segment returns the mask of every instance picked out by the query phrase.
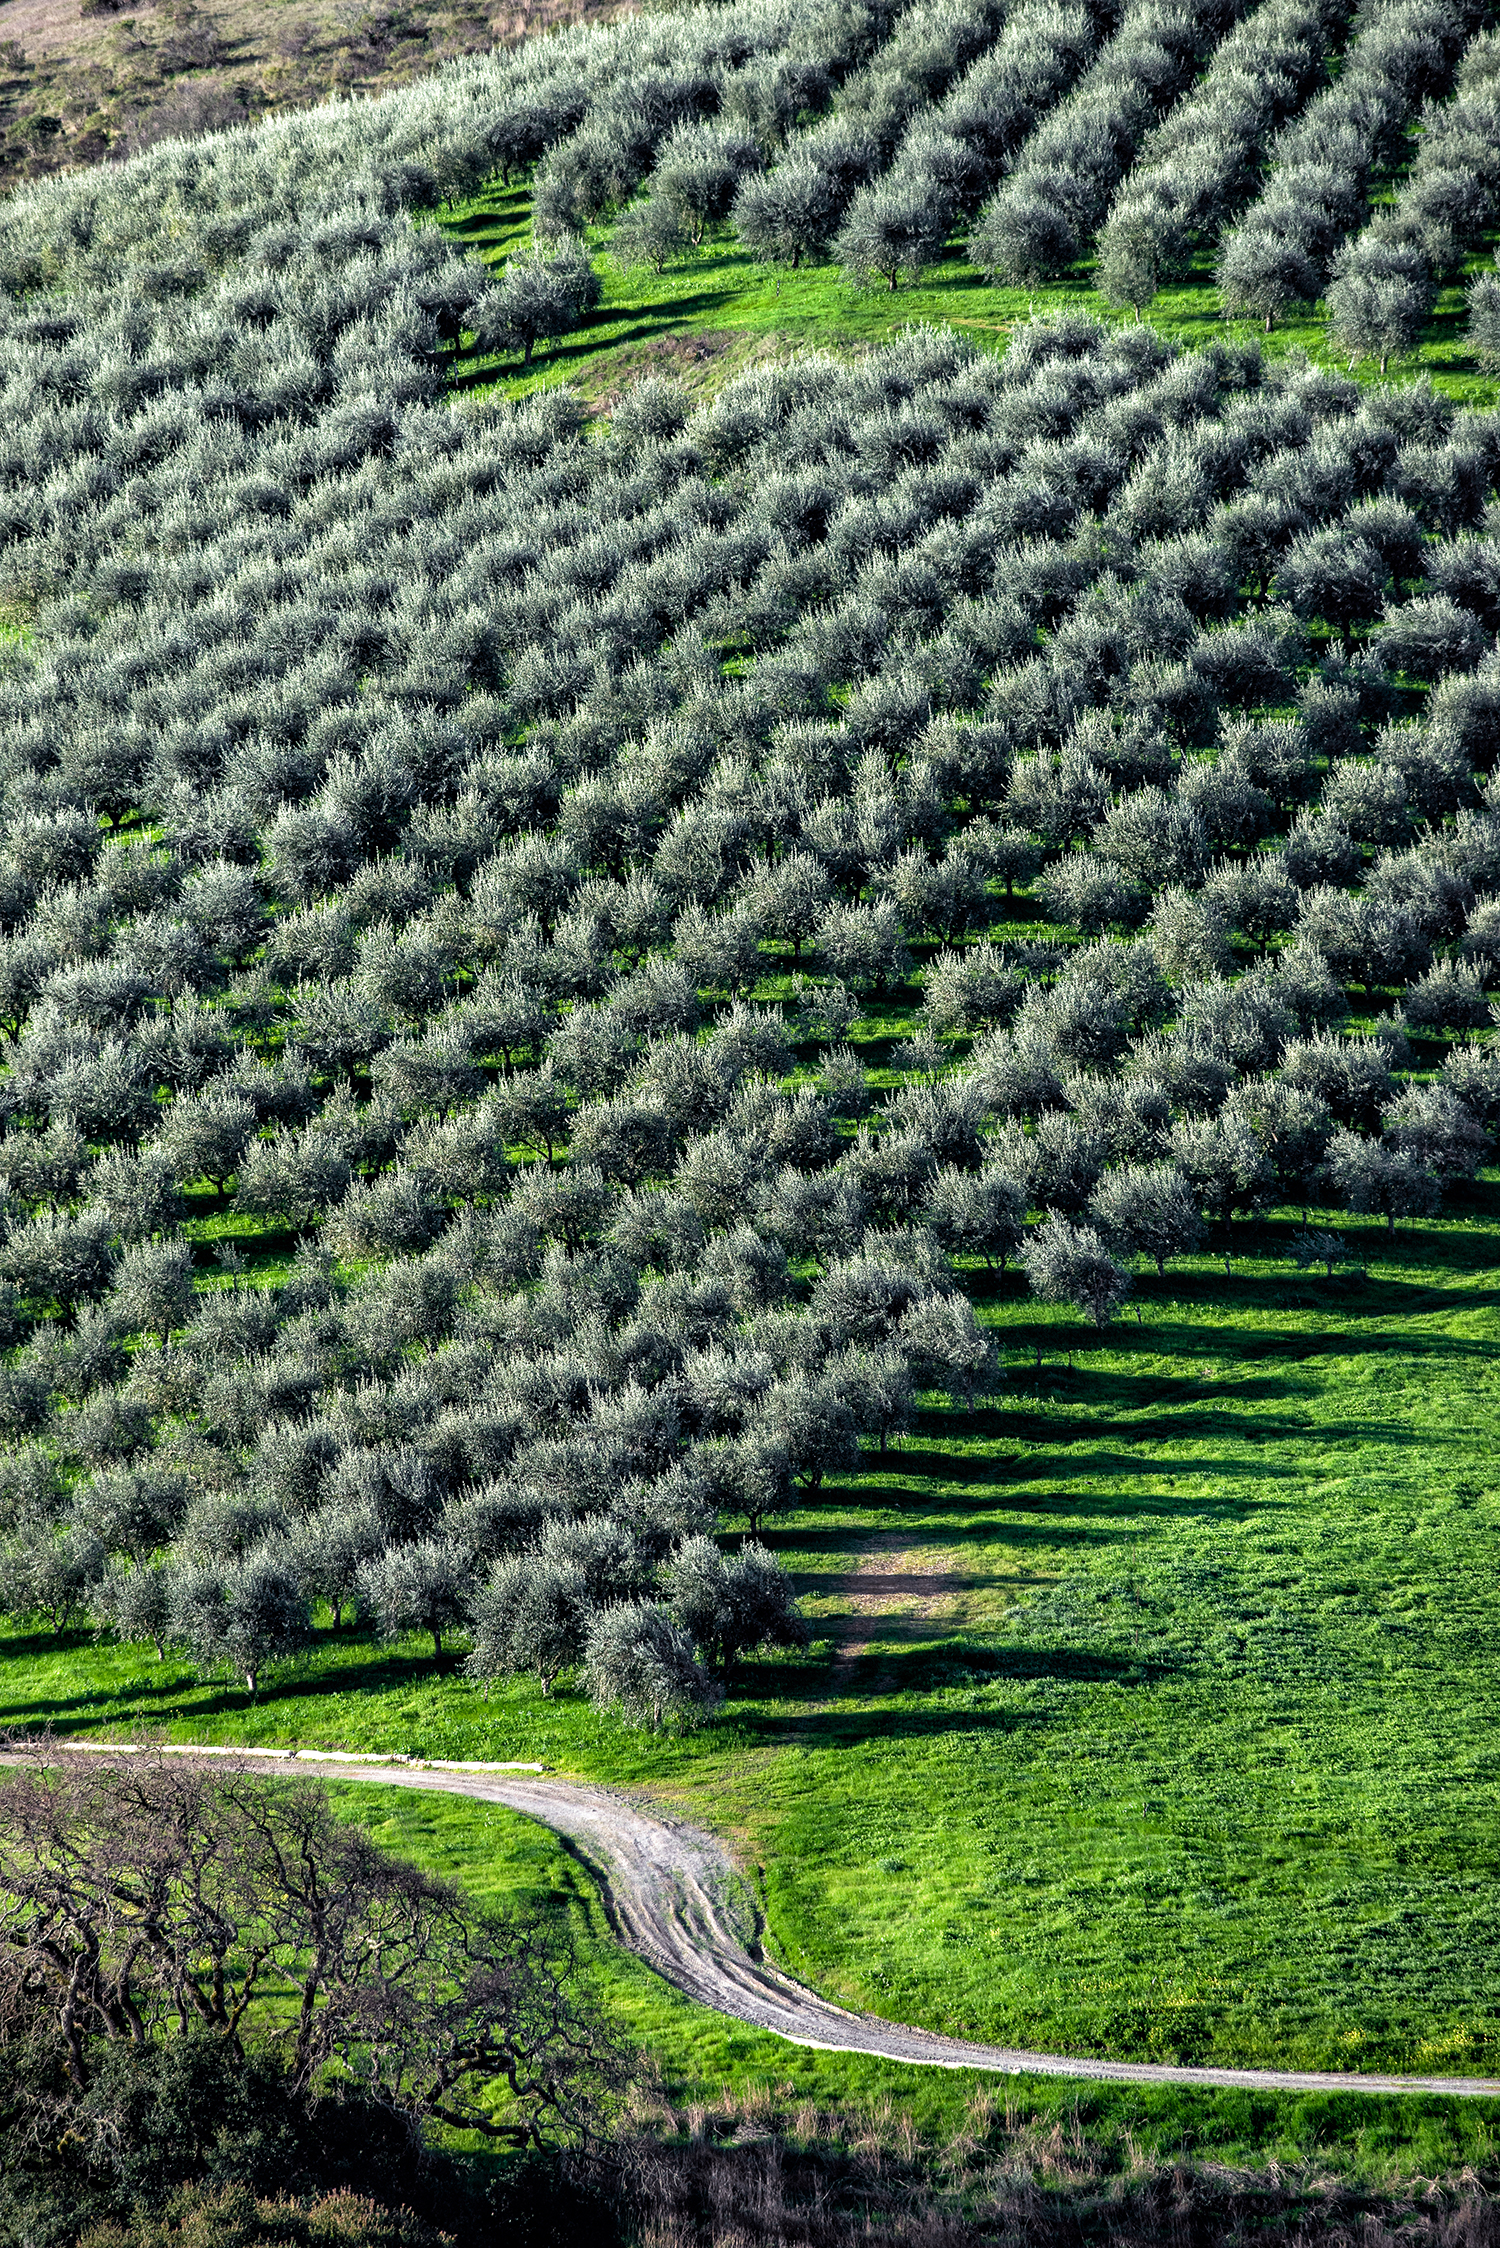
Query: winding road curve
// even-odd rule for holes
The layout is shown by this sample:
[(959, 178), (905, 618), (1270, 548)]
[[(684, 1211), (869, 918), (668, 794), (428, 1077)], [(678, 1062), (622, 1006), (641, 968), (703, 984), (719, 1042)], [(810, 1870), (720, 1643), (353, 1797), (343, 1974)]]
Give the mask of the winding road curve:
[[(1241, 2088), (1500, 2098), (1496, 2080), (1188, 2066), (1037, 2053), (947, 2037), (838, 2008), (785, 1975), (761, 1956), (758, 1915), (749, 1889), (718, 1842), (700, 1830), (641, 1808), (606, 1788), (548, 1778), (539, 1767), (457, 1765), (349, 1758), (309, 1752), (230, 1752), (172, 1747), (167, 1754), (233, 1753), (241, 1767), (279, 1773), (310, 1769), (369, 1784), (455, 1793), (506, 1806), (561, 1834), (599, 1882), (612, 1925), (620, 1940), (687, 1996), (729, 2017), (806, 2047), (859, 2052), (926, 2066), (1126, 2082)], [(62, 1752), (140, 1753), (124, 1744), (49, 1742), (29, 1752), (52, 1756)], [(0, 1762), (19, 1762), (27, 1752), (16, 1747), (0, 1753)]]

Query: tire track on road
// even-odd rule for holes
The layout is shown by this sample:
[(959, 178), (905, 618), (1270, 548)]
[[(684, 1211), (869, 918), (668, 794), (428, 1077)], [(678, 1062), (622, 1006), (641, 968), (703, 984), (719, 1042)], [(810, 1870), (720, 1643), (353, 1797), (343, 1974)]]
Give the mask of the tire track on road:
[[(805, 2047), (855, 2052), (920, 2066), (1056, 2076), (1099, 2081), (1251, 2089), (1500, 2098), (1496, 2080), (1200, 2066), (1041, 2053), (946, 2036), (840, 2008), (788, 1976), (762, 1956), (759, 1914), (749, 1887), (718, 1840), (700, 1829), (643, 1808), (606, 1787), (551, 1778), (538, 1767), (450, 1765), (363, 1759), (316, 1752), (244, 1752), (167, 1744), (159, 1753), (194, 1756), (229, 1754), (241, 1768), (279, 1775), (320, 1771), (361, 1784), (451, 1793), (502, 1805), (548, 1827), (568, 1842), (600, 1885), (609, 1919), (619, 1940), (680, 1992), (723, 2015)], [(76, 1753), (156, 1754), (123, 1744), (53, 1742), (0, 1750), (0, 1764)]]

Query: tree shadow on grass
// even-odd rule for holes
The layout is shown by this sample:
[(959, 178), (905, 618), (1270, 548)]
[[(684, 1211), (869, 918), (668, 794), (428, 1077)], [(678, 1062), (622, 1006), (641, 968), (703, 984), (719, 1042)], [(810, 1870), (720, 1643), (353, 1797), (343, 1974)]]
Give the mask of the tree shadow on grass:
[[(1057, 1508), (1080, 1507), (1093, 1512), (1101, 1507), (1125, 1517), (1241, 1522), (1290, 1509), (1292, 1501), (1276, 1497), (1180, 1491), (1170, 1487), (1111, 1492), (1097, 1489), (1014, 1494), (1000, 1503), (983, 1501), (959, 1502), (954, 1511), (972, 1517), (970, 1522), (960, 1523), (949, 1535), (950, 1542), (990, 1540), (997, 1534), (1009, 1541), (1039, 1535), (1046, 1538), (1057, 1526)], [(1009, 1517), (1013, 1510), (1036, 1510), (1050, 1510), (1045, 1524), (1014, 1523)], [(1088, 1536), (1120, 1535), (1104, 1529), (1092, 1518), (1085, 1529)], [(1183, 1473), (1194, 1476), (1203, 1471), (1218, 1476), (1218, 1463), (1200, 1472), (1185, 1462)], [(1070, 1461), (1069, 1471), (1083, 1477), (1107, 1472), (1098, 1468), (1075, 1469)], [(1237, 1471), (1247, 1477), (1255, 1476), (1258, 1471), (1249, 1463)]]
[[(0, 1702), (0, 1727), (20, 1729), (44, 1727), (60, 1734), (83, 1730), (95, 1724), (101, 1709), (109, 1708), (126, 1723), (139, 1705), (139, 1715), (160, 1720), (174, 1714), (207, 1715), (252, 1708), (249, 1695), (223, 1685), (205, 1690), (197, 1680), (179, 1676), (157, 1680), (141, 1677), (63, 1695), (40, 1693), (34, 1698)], [(275, 1689), (267, 1689), (260, 1697), (261, 1704), (275, 1697)]]
[[(981, 1548), (992, 1555), (997, 1544), (1018, 1557), (1033, 1549), (1054, 1553), (1059, 1549), (1133, 1544), (1136, 1534), (1122, 1509), (1109, 1521), (1092, 1512), (1082, 1520), (1065, 1519), (1055, 1513), (947, 1526), (933, 1541), (943, 1549)], [(860, 1550), (858, 1538), (846, 1544), (836, 1531), (822, 1538), (816, 1533), (786, 1533), (772, 1548), (807, 1556), (824, 1553), (835, 1559), (857, 1560)], [(966, 1571), (954, 1572), (953, 1591), (982, 1591), (1013, 1582), (1014, 1571), (996, 1578)], [(835, 1588), (830, 1576), (806, 1570), (805, 1591), (828, 1596)], [(1187, 1502), (1183, 1510), (1208, 1519), (1221, 1510), (1231, 1520), (1249, 1514), (1250, 1508), (1218, 1510)], [(868, 1581), (862, 1571), (845, 1589), (864, 1589)], [(1080, 1497), (1076, 1503), (1093, 1508), (1098, 1502)], [(1176, 1510), (1164, 1507), (1150, 1511), (1165, 1514)], [(1055, 1503), (1067, 1506), (1067, 1496)]]
[[(1363, 1433), (1388, 1441), (1419, 1439), (1419, 1431), (1402, 1440), (1390, 1422), (1371, 1418), (1339, 1422), (1319, 1412), (1313, 1421), (1264, 1412), (1266, 1405), (1318, 1406), (1330, 1395), (1330, 1385), (1317, 1377), (1316, 1357), (1361, 1356), (1362, 1351), (1332, 1351), (1290, 1357), (1274, 1372), (1272, 1359), (1261, 1360), (1264, 1371), (1235, 1376), (1210, 1370), (1194, 1379), (1185, 1375), (1169, 1381), (1111, 1370), (1083, 1383), (1053, 1386), (1049, 1412), (1028, 1411), (1019, 1394), (1010, 1411), (1008, 1432), (1013, 1445), (1054, 1448), (1076, 1440), (1097, 1441), (1100, 1421), (1107, 1416), (1111, 1435), (1131, 1444), (1145, 1441), (1191, 1443), (1198, 1435), (1224, 1441), (1226, 1420), (1241, 1420), (1243, 1407), (1259, 1408), (1243, 1425), (1264, 1442), (1284, 1441), (1300, 1446), (1326, 1432)], [(1487, 1363), (1494, 1346), (1482, 1340), (1451, 1354), (1461, 1362)], [(1439, 1341), (1431, 1355), (1449, 1356)], [(1382, 1349), (1394, 1352), (1397, 1344), (1388, 1341)], [(1424, 1345), (1411, 1355), (1426, 1355)]]
[(517, 215), (529, 199), (529, 189), (522, 184), (510, 189), (501, 189), (486, 198), (485, 208), (462, 216), (443, 220), (443, 232), (462, 238), (483, 234)]
[[(1184, 1665), (1078, 1647), (1050, 1648), (976, 1646), (961, 1640), (934, 1641), (929, 1631), (924, 1639), (885, 1634), (869, 1654), (857, 1658), (857, 1664), (871, 1664), (879, 1670), (888, 1690), (904, 1694), (928, 1693), (1007, 1682), (1057, 1680), (1130, 1686), (1148, 1684), (1153, 1677), (1182, 1672)], [(958, 1713), (967, 1722), (970, 1711)]]
[[(942, 1507), (979, 1490), (999, 1494), (1037, 1480), (1095, 1472), (1155, 1476), (1178, 1472), (1175, 1463), (1135, 1454), (1128, 1447), (1152, 1441), (1192, 1442), (1194, 1430), (1178, 1419), (1111, 1420), (1109, 1445), (1101, 1447), (1098, 1419), (1072, 1419), (1057, 1410), (1047, 1417), (1032, 1415), (1036, 1433), (1032, 1443), (999, 1459), (981, 1456), (959, 1461), (940, 1453), (893, 1456), (891, 1473), (865, 1472), (856, 1489), (828, 1494), (844, 1503), (889, 1506), (904, 1502), (922, 1508)], [(1305, 1444), (1309, 1433), (1305, 1423), (1257, 1420), (1249, 1431), (1267, 1445), (1280, 1439)], [(1291, 1475), (1302, 1471), (1294, 1464), (1269, 1464), (1262, 1470), (1247, 1460), (1240, 1471)], [(1063, 1448), (1082, 1442), (1091, 1448), (1080, 1454)], [(943, 1487), (938, 1491), (925, 1487), (929, 1483)], [(1221, 1430), (1212, 1432), (1222, 1442)]]
[(902, 1646), (884, 1632), (875, 1646), (843, 1663), (811, 1690), (823, 1697), (817, 1706), (793, 1710), (730, 1705), (735, 1726), (758, 1738), (813, 1746), (895, 1739), (929, 1740), (986, 1733), (1008, 1736), (1054, 1724), (1055, 1710), (969, 1702), (960, 1707), (920, 1702), (919, 1696), (980, 1690), (1003, 1683), (1111, 1685), (1124, 1690), (1148, 1689), (1167, 1666), (1080, 1649), (980, 1649), (945, 1643)]
[(796, 1745), (809, 1748), (863, 1745), (878, 1741), (923, 1740), (985, 1732), (1007, 1737), (1054, 1723), (1053, 1714), (1044, 1710), (924, 1708), (907, 1704), (897, 1707), (859, 1708), (857, 1702), (889, 1690), (877, 1681), (889, 1667), (884, 1656), (872, 1656), (849, 1668), (869, 1670), (868, 1685), (848, 1685), (847, 1696), (815, 1708), (797, 1710), (749, 1709), (730, 1702), (725, 1713), (748, 1747)]
[(691, 316), (722, 304), (725, 293), (719, 289), (681, 298), (659, 308), (623, 305), (601, 307), (590, 315), (588, 324), (571, 332), (568, 339), (554, 343), (543, 358), (533, 360), (530, 366), (508, 362), (502, 366), (477, 366), (465, 355), (455, 361), (447, 386), (456, 394), (523, 376), (566, 371), (607, 347), (611, 349), (674, 332)]
[(87, 1625), (53, 1631), (39, 1626), (31, 1630), (7, 1629), (0, 1644), (0, 1650), (7, 1661), (14, 1658), (32, 1662), (41, 1662), (95, 1650), (97, 1643), (95, 1631)]
[[(945, 1493), (936, 1501), (930, 1494), (885, 1493), (876, 1500), (881, 1509), (914, 1516), (899, 1526), (914, 1547), (929, 1539), (940, 1546), (968, 1537), (1023, 1535), (1023, 1527), (1013, 1517), (1072, 1503), (1093, 1507), (1105, 1502), (1128, 1511), (1169, 1516), (1242, 1519), (1290, 1504), (1284, 1499), (1178, 1490), (1163, 1476), (1161, 1461), (1136, 1460), (1116, 1454), (1085, 1453), (1035, 1461), (1028, 1475), (984, 1489)], [(1240, 1481), (1295, 1481), (1306, 1473), (1300, 1465), (1249, 1461), (1178, 1462), (1176, 1470), (1185, 1481), (1207, 1475)], [(860, 1530), (822, 1532), (788, 1528), (767, 1542), (789, 1548), (837, 1550), (843, 1542), (853, 1551), (865, 1544), (870, 1533)], [(1072, 1488), (1036, 1490), (1033, 1486), (1096, 1483), (1110, 1477), (1152, 1479), (1147, 1488), (1113, 1492)], [(928, 1519), (936, 1513), (941, 1522), (928, 1529)]]
[[(1221, 1386), (1194, 1400), (1192, 1413), (1130, 1412), (1128, 1396), (1109, 1417), (1109, 1436), (1101, 1441), (1100, 1412), (1069, 1412), (1070, 1398), (1054, 1398), (1046, 1411), (1013, 1408), (1010, 1433), (1013, 1448), (1003, 1457), (910, 1451), (888, 1456), (888, 1472), (881, 1472), (872, 1454), (859, 1478), (827, 1488), (828, 1500), (846, 1507), (947, 1507), (960, 1496), (982, 1488), (999, 1492), (1031, 1482), (1098, 1474), (1163, 1475), (1209, 1473), (1292, 1479), (1305, 1473), (1304, 1454), (1309, 1443), (1367, 1442), (1391, 1448), (1443, 1442), (1428, 1429), (1370, 1416), (1317, 1417), (1239, 1410), (1244, 1407), (1307, 1401), (1302, 1386), (1267, 1375), (1241, 1384)], [(1255, 1450), (1194, 1459), (1194, 1446), (1251, 1445)], [(1169, 1460), (1140, 1457), (1133, 1448), (1157, 1443), (1178, 1448)], [(1275, 1447), (1286, 1447), (1287, 1458), (1275, 1458)]]
[[(366, 1660), (343, 1663), (327, 1660), (351, 1645), (348, 1640), (317, 1649), (267, 1680), (254, 1698), (232, 1682), (169, 1669), (159, 1678), (146, 1673), (61, 1695), (44, 1693), (0, 1703), (0, 1728), (47, 1725), (60, 1734), (93, 1726), (100, 1710), (109, 1706), (127, 1723), (132, 1713), (161, 1721), (176, 1714), (196, 1720), (351, 1694), (373, 1694), (449, 1681), (457, 1675), (450, 1662), (439, 1672), (430, 1655), (372, 1652)], [(44, 1642), (52, 1655), (68, 1651), (65, 1639)], [(19, 1653), (22, 1642), (10, 1640), (6, 1652)], [(79, 1646), (90, 1643), (82, 1633), (76, 1637)]]
[[(1478, 1291), (1458, 1280), (1447, 1285), (1442, 1277), (1368, 1276), (1358, 1285), (1339, 1286), (1351, 1276), (1300, 1278), (1293, 1272), (1266, 1275), (1261, 1286), (1236, 1288), (1232, 1295), (1208, 1273), (1169, 1274), (1153, 1298), (1142, 1292), (1139, 1301), (1150, 1320), (1138, 1326), (1128, 1315), (1103, 1334), (1077, 1325), (1013, 1327), (1004, 1330), (1004, 1340), (1025, 1335), (1027, 1348), (1070, 1347), (1077, 1351), (1158, 1352), (1169, 1347), (1173, 1336), (1191, 1337), (1191, 1347), (1242, 1353), (1250, 1343), (1292, 1342), (1308, 1333), (1306, 1322), (1280, 1329), (1261, 1325), (1248, 1336), (1234, 1321), (1290, 1311), (1318, 1313), (1329, 1328), (1345, 1329), (1351, 1322), (1429, 1318), (1436, 1312), (1467, 1310), (1494, 1300), (1499, 1291)], [(1196, 1308), (1215, 1316), (1198, 1325), (1173, 1316)], [(1475, 1269), (1488, 1269), (1490, 1258)]]

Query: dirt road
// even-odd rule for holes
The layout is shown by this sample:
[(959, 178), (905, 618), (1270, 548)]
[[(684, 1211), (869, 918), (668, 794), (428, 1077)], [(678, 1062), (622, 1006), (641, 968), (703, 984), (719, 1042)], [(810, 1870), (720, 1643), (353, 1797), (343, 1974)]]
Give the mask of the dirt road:
[[(245, 1766), (274, 1772), (309, 1771), (380, 1786), (451, 1792), (501, 1804), (540, 1822), (566, 1838), (597, 1879), (618, 1938), (670, 1983), (693, 1999), (739, 2021), (808, 2047), (862, 2052), (926, 2066), (1127, 2082), (1269, 2089), (1435, 2094), (1500, 2098), (1500, 2082), (1468, 2078), (1414, 2077), (1171, 2065), (1030, 2052), (942, 2036), (842, 2010), (790, 1979), (762, 1957), (754, 1898), (718, 1842), (702, 1831), (646, 1810), (607, 1789), (554, 1779), (523, 1767), (463, 1767), (282, 1754), (244, 1756)], [(107, 1744), (50, 1744), (47, 1754), (107, 1750)]]

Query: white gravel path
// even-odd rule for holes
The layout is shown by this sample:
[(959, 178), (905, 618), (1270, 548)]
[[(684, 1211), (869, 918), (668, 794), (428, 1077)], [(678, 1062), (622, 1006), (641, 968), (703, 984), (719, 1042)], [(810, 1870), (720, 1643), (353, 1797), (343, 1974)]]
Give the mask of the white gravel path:
[[(1480, 2079), (1191, 2066), (1039, 2053), (945, 2036), (840, 2009), (793, 1980), (761, 1956), (758, 1917), (750, 1890), (719, 1843), (703, 1831), (645, 1809), (607, 1788), (550, 1778), (539, 1767), (461, 1765), (275, 1752), (208, 1751), (173, 1747), (169, 1753), (236, 1755), (247, 1767), (282, 1773), (304, 1766), (370, 1785), (453, 1793), (504, 1805), (563, 1835), (599, 1882), (610, 1921), (620, 1940), (677, 1989), (722, 2014), (804, 2046), (869, 2054), (925, 2066), (1150, 2084), (1500, 2098), (1500, 2082)], [(50, 1742), (44, 1749), (135, 1753), (122, 1745)], [(0, 1761), (18, 1760), (14, 1747)]]

